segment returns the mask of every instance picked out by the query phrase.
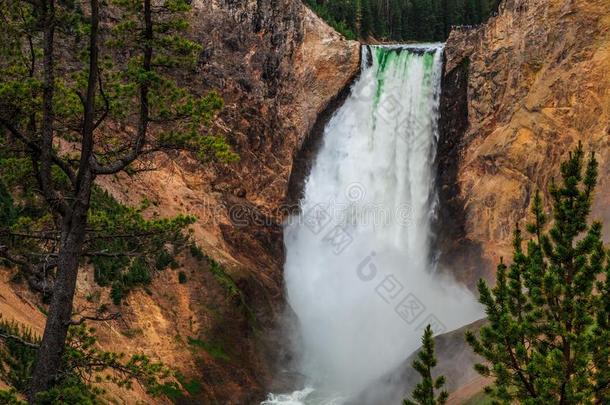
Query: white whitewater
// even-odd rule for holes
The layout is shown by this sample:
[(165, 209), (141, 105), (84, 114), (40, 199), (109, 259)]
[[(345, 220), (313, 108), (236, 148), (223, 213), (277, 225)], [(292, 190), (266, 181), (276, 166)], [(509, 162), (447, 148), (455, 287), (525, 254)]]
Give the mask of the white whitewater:
[(326, 126), (323, 142), (306, 183), (301, 206), (302, 215), (290, 219), (285, 228), (286, 261), (284, 270), (288, 301), (298, 318), (300, 330), (300, 347), (296, 348), (302, 357), (299, 371), (308, 379), (307, 387), (291, 394), (269, 396), (262, 404), (340, 404), (403, 362), (419, 346), (423, 328), (429, 323), (437, 333), (453, 330), (481, 317), (481, 310), (471, 293), (448, 278), (434, 273), (431, 223), (434, 218), (436, 203), (434, 162), (438, 135), (437, 123), (442, 69), (442, 44), (364, 47), (361, 77), (352, 87), (351, 94)]

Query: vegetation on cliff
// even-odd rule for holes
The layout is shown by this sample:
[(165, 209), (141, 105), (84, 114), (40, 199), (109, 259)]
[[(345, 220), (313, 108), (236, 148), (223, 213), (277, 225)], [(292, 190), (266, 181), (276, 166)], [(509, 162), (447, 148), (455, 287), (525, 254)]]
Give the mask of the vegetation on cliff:
[(381, 40), (410, 41), (444, 41), (448, 36), (452, 26), (457, 25), (476, 25), (482, 23), (498, 8), (499, 0), (346, 0), (307, 0), (308, 5), (331, 25), (349, 39), (365, 39), (372, 37)]
[(545, 227), (547, 220), (540, 195), (536, 193), (532, 206), (533, 221), (526, 227), (532, 237), (527, 243), (527, 249), (523, 250), (523, 238), (520, 229), (515, 230), (513, 263), (508, 267), (502, 262), (498, 265), (496, 286), (491, 289), (483, 280), (479, 282), (480, 301), (485, 307), (490, 325), (483, 326), (478, 336), (467, 332), (467, 341), (488, 363), (476, 365), (476, 369), (481, 375), (494, 377), (494, 383), (486, 390), (500, 403), (607, 404), (610, 400), (610, 260), (603, 245), (600, 222), (588, 223), (593, 194), (597, 179), (597, 161), (593, 155), (584, 169), (584, 152), (580, 145), (561, 166), (562, 184), (552, 183), (550, 189), (553, 211), (553, 223), (549, 230)]
[(116, 305), (132, 286), (149, 283), (152, 272), (173, 265), (175, 256), (188, 240), (185, 229), (194, 219), (188, 216), (147, 220), (142, 217), (142, 207), (135, 209), (121, 205), (96, 186), (96, 178), (124, 172), (129, 174), (152, 169), (149, 155), (180, 150), (188, 152), (200, 160), (235, 161), (236, 156), (224, 141), (207, 130), (211, 120), (222, 107), (222, 101), (216, 93), (199, 95), (180, 85), (179, 72), (189, 72), (201, 51), (200, 46), (182, 35), (188, 26), (184, 16), (190, 7), (187, 1), (116, 0), (110, 4), (96, 0), (85, 2), (57, 2), (53, 0), (16, 1), (1, 1), (0, 16), (4, 26), (0, 36), (0, 203), (3, 207), (0, 228), (0, 257), (32, 285), (49, 297), (50, 303), (44, 334), (37, 348), (27, 394), (30, 402), (37, 401), (61, 383), (63, 377), (71, 327), (87, 321), (113, 319), (117, 314), (107, 314), (105, 306), (73, 320), (72, 308), (79, 266), (87, 262), (93, 265), (97, 283), (111, 286)]
[[(163, 394), (169, 396), (182, 393), (184, 385), (165, 364), (153, 361), (147, 356), (136, 354), (128, 358), (122, 353), (116, 353), (99, 349), (94, 334), (95, 330), (82, 324), (70, 328), (62, 361), (61, 373), (56, 383), (52, 389), (37, 396), (35, 403), (40, 404), (90, 404), (99, 403), (98, 397), (106, 391), (93, 383), (107, 382), (120, 387), (131, 388), (133, 383), (138, 382), (152, 397)], [(0, 404), (24, 404), (19, 395), (26, 395), (36, 358), (40, 339), (24, 326), (12, 321), (0, 320), (0, 335), (5, 341), (0, 350), (0, 376), (5, 383), (10, 384), (10, 390), (0, 391)]]
[[(432, 375), (432, 369), (436, 366), (437, 362), (434, 351), (434, 346), (433, 333), (430, 325), (427, 326), (422, 337), (422, 348), (418, 354), (418, 358), (412, 362), (413, 368), (421, 375), (422, 379), (416, 386), (411, 396), (413, 400), (407, 399), (403, 400), (403, 405), (441, 405), (445, 404), (448, 398), (448, 392), (442, 389), (445, 383), (445, 376), (439, 376), (435, 378)], [(437, 390), (441, 391), (436, 395)]]

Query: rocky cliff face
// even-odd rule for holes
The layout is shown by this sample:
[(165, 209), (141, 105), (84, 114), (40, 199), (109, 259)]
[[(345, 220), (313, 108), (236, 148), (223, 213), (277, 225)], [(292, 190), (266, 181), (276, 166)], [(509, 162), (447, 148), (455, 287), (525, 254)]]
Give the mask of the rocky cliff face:
[(204, 48), (198, 77), (188, 79), (203, 90), (220, 90), (226, 105), (216, 124), (216, 129), (226, 137), (240, 157), (238, 164), (204, 168), (206, 180), (201, 186), (216, 208), (211, 218), (213, 231), (220, 233), (210, 239), (221, 256), (228, 256), (264, 275), (260, 280), (274, 297), (281, 294), (281, 267), (283, 256), (280, 224), (288, 210), (284, 208), (294, 161), (308, 138), (319, 116), (352, 80), (359, 70), (359, 43), (345, 40), (298, 0), (234, 1), (201, 0), (194, 3), (193, 32)]
[(484, 25), (475, 29), (453, 31), (446, 45), (446, 69), (444, 85), (442, 135), (439, 147), (439, 177), (443, 207), (441, 215), (451, 224), (451, 231), (443, 242), (446, 248), (445, 261), (461, 279), (471, 284), (480, 276), (491, 277), (500, 256), (510, 258), (510, 243), (515, 224), (524, 224), (532, 194), (540, 189), (548, 200), (547, 187), (552, 177), (559, 177), (559, 164), (580, 140), (586, 151), (595, 151), (600, 164), (599, 181), (592, 216), (605, 222), (605, 240), (610, 240), (610, 13), (607, 0), (506, 0), (501, 4), (499, 14)]
[[(224, 98), (225, 108), (214, 123), (214, 131), (225, 136), (242, 160), (234, 165), (200, 165), (185, 155), (157, 155), (150, 163), (156, 170), (132, 177), (124, 175), (103, 179), (101, 185), (122, 202), (136, 205), (145, 198), (153, 203), (148, 213), (165, 216), (187, 213), (199, 218), (193, 229), (197, 244), (226, 269), (226, 275), (214, 275), (206, 262), (187, 256), (181, 259), (182, 268), (160, 272), (149, 288), (133, 292), (119, 309), (122, 320), (95, 325), (103, 347), (126, 352), (144, 352), (178, 369), (188, 381), (195, 380), (184, 403), (254, 404), (262, 399), (269, 384), (273, 362), (267, 357), (266, 347), (273, 346), (274, 351), (280, 352), (279, 341), (262, 341), (262, 337), (282, 310), (283, 300), (282, 268), (283, 250), (281, 227), (293, 162), (307, 140), (318, 117), (354, 78), (359, 68), (359, 43), (344, 40), (298, 0), (194, 0), (190, 35), (203, 46), (196, 75), (180, 78), (197, 92), (218, 91)], [(5, 278), (0, 285), (0, 312), (42, 333), (44, 318), (39, 310), (39, 298)], [(76, 311), (109, 302), (108, 292), (95, 284), (91, 269), (83, 268), (79, 275)], [(138, 387), (133, 391), (111, 389), (109, 396), (122, 403), (164, 403), (163, 399), (149, 397)], [(240, 290), (243, 301), (227, 290), (227, 276)], [(188, 282), (178, 283), (178, 271), (185, 271)]]
[[(184, 156), (157, 156), (157, 170), (132, 179), (123, 176), (105, 186), (120, 198), (131, 203), (145, 197), (158, 203), (156, 209), (165, 215), (187, 212), (200, 217), (194, 228), (195, 238), (204, 251), (222, 264), (243, 294), (244, 304), (231, 297), (201, 263), (187, 260), (187, 272), (193, 280), (179, 286), (171, 272), (161, 275), (152, 288), (153, 295), (137, 294), (130, 298), (130, 327), (143, 330), (138, 340), (165, 361), (176, 366), (201, 383), (202, 389), (190, 399), (204, 403), (256, 403), (263, 398), (272, 375), (273, 359), (267, 357), (267, 346), (280, 353), (279, 341), (261, 340), (283, 309), (283, 285), (282, 276), (283, 248), (281, 222), (287, 211), (283, 209), (294, 161), (320, 114), (357, 74), (359, 65), (359, 43), (344, 40), (298, 0), (260, 0), (254, 1), (201, 0), (193, 2), (192, 34), (203, 47), (197, 76), (183, 78), (198, 91), (216, 90), (222, 94), (226, 106), (215, 123), (215, 131), (225, 136), (241, 158), (237, 164), (199, 166)], [(193, 338), (203, 342), (203, 347), (191, 344)]]

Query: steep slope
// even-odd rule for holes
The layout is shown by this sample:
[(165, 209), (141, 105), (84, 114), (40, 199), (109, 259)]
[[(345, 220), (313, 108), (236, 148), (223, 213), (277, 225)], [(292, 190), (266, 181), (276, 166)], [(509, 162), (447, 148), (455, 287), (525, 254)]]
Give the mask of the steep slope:
[[(123, 175), (103, 179), (100, 184), (122, 202), (135, 205), (145, 199), (153, 202), (146, 214), (166, 216), (184, 213), (196, 215), (199, 219), (193, 227), (194, 237), (201, 249), (223, 266), (224, 271), (211, 272), (207, 262), (187, 255), (181, 260), (182, 267), (158, 274), (148, 288), (132, 292), (122, 306), (110, 308), (122, 312), (121, 320), (95, 324), (102, 347), (127, 353), (142, 351), (175, 367), (190, 381), (190, 397), (182, 399), (184, 403), (251, 404), (263, 398), (270, 379), (273, 362), (265, 348), (272, 346), (279, 352), (280, 341), (263, 341), (264, 331), (272, 326), (283, 305), (281, 268), (283, 253), (280, 224), (285, 213), (281, 208), (286, 197), (294, 158), (299, 152), (319, 116), (357, 75), (359, 63), (359, 45), (340, 36), (319, 19), (298, 0), (259, 0), (243, 1), (195, 0), (193, 4), (190, 35), (203, 46), (196, 76), (179, 78), (197, 92), (220, 91), (225, 101), (225, 108), (214, 124), (216, 132), (224, 135), (242, 159), (233, 165), (200, 165), (185, 155), (156, 155), (149, 163), (155, 170), (132, 176)], [(39, 297), (4, 277), (0, 307), (5, 317), (25, 323), (40, 333), (44, 325)], [(75, 311), (85, 311), (109, 302), (108, 291), (95, 285), (91, 269), (83, 268), (79, 276)], [(165, 403), (164, 399), (147, 397), (139, 386), (133, 391), (111, 389), (109, 396), (121, 403)], [(187, 283), (178, 283), (178, 271), (186, 272)], [(234, 294), (235, 287), (244, 299)]]
[(495, 265), (501, 256), (510, 257), (510, 243), (515, 224), (524, 224), (532, 194), (541, 189), (548, 202), (547, 187), (553, 176), (558, 177), (560, 163), (580, 140), (586, 151), (595, 151), (600, 164), (599, 182), (592, 216), (605, 222), (605, 240), (610, 240), (610, 76), (610, 8), (607, 0), (505, 0), (500, 7), (500, 13), (486, 24), (473, 29), (452, 31), (446, 45), (446, 63), (443, 132), (439, 149), (439, 162), (442, 209), (441, 216), (452, 225), (443, 242), (445, 249), (444, 261), (460, 277), (472, 285), (479, 276), (492, 277)]
[[(444, 388), (451, 393), (450, 402), (454, 404), (464, 403), (456, 402), (467, 390), (466, 399), (470, 393), (476, 393), (489, 381), (476, 374), (473, 365), (481, 361), (480, 357), (473, 352), (465, 341), (464, 336), (467, 331), (475, 333), (484, 325), (485, 320), (479, 320), (455, 330), (434, 337), (435, 345), (435, 354), (439, 362), (434, 370), (434, 375), (442, 375), (446, 377)], [(348, 405), (389, 404), (399, 404), (404, 399), (409, 397), (416, 385), (421, 379), (421, 375), (416, 372), (412, 365), (418, 357), (416, 352), (410, 355), (399, 367), (364, 389), (360, 395)]]

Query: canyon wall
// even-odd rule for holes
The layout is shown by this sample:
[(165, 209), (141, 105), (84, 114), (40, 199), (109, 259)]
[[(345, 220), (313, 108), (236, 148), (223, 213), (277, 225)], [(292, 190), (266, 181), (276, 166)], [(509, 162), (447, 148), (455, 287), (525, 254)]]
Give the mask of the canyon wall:
[[(157, 273), (150, 286), (132, 292), (120, 307), (109, 304), (109, 310), (121, 312), (120, 320), (95, 324), (102, 348), (129, 353), (143, 352), (177, 369), (189, 383), (190, 391), (177, 401), (182, 403), (231, 404), (256, 403), (264, 398), (273, 373), (273, 353), (282, 353), (283, 338), (268, 331), (283, 310), (283, 250), (281, 222), (288, 209), (283, 209), (295, 158), (306, 144), (318, 118), (348, 86), (359, 69), (359, 43), (345, 40), (297, 0), (194, 0), (190, 34), (203, 48), (195, 74), (178, 78), (200, 95), (215, 89), (222, 95), (226, 106), (214, 122), (213, 131), (224, 136), (241, 159), (235, 164), (201, 164), (184, 154), (159, 154), (149, 162), (156, 170), (129, 176), (125, 174), (99, 180), (101, 185), (124, 204), (137, 205), (145, 198), (152, 203), (145, 215), (169, 216), (184, 213), (199, 217), (192, 228), (194, 239), (204, 252), (222, 265), (226, 273), (211, 272), (209, 263), (186, 254), (179, 258), (182, 267)], [(4, 318), (23, 322), (40, 335), (45, 325), (41, 300), (24, 286), (11, 282), (6, 273), (0, 285), (0, 312)], [(110, 302), (108, 291), (97, 286), (93, 279), (92, 269), (85, 267), (79, 273), (75, 311), (83, 311)], [(109, 387), (108, 397), (119, 403), (166, 403), (167, 398), (149, 398), (137, 384), (132, 391)], [(178, 283), (178, 271), (186, 273), (187, 283)]]
[[(188, 256), (181, 259), (182, 267), (158, 274), (150, 287), (132, 292), (120, 309), (122, 319), (95, 325), (103, 347), (126, 352), (142, 351), (173, 366), (200, 385), (184, 402), (240, 404), (260, 401), (273, 373), (269, 348), (281, 354), (282, 337), (268, 331), (283, 309), (282, 263), (283, 254), (281, 221), (293, 202), (312, 147), (325, 119), (359, 70), (359, 43), (344, 40), (297, 0), (194, 0), (190, 34), (203, 46), (196, 75), (180, 78), (198, 92), (220, 91), (226, 106), (213, 125), (216, 133), (224, 135), (240, 157), (239, 163), (201, 165), (185, 155), (158, 155), (152, 160), (157, 170), (132, 176), (120, 175), (100, 183), (122, 202), (135, 205), (145, 198), (153, 203), (148, 213), (164, 216), (186, 213), (199, 217), (192, 234), (203, 251), (221, 263), (243, 296), (245, 306), (230, 295), (204, 262)], [(453, 31), (447, 42), (441, 129), (438, 154), (441, 231), (438, 238), (443, 248), (442, 265), (471, 287), (478, 277), (492, 278), (499, 256), (510, 257), (510, 242), (515, 223), (524, 224), (532, 192), (544, 191), (570, 149), (582, 140), (586, 151), (596, 151), (600, 164), (600, 180), (592, 214), (605, 223), (605, 238), (610, 241), (610, 15), (608, 0), (505, 0), (498, 15), (481, 27)], [(44, 323), (39, 298), (4, 274), (0, 287), (0, 314), (27, 324), (40, 334)], [(90, 268), (82, 268), (78, 283), (77, 310), (109, 302), (108, 291), (96, 285)], [(121, 403), (163, 403), (164, 399), (151, 399), (137, 386), (134, 391), (111, 389), (109, 395)], [(177, 271), (185, 271), (189, 281), (180, 285)]]
[(552, 178), (559, 178), (559, 164), (580, 141), (587, 153), (594, 151), (599, 162), (599, 180), (591, 217), (603, 221), (605, 241), (610, 241), (610, 7), (608, 0), (506, 0), (500, 4), (499, 13), (482, 26), (453, 30), (446, 44), (442, 131), (439, 147), (439, 187), (442, 207), (440, 218), (449, 226), (446, 234), (440, 236), (445, 255), (441, 262), (471, 287), (478, 277), (492, 278), (500, 256), (510, 259), (512, 234), (517, 223), (523, 227), (532, 195), (539, 189), (548, 203), (547, 187)]

